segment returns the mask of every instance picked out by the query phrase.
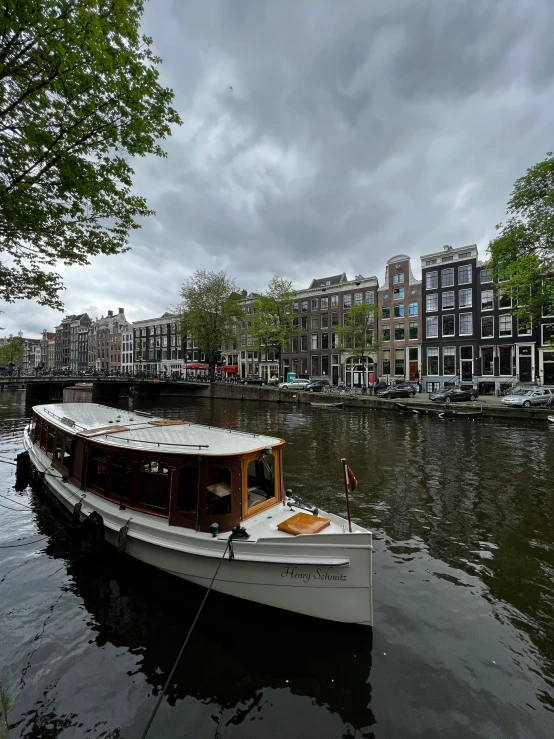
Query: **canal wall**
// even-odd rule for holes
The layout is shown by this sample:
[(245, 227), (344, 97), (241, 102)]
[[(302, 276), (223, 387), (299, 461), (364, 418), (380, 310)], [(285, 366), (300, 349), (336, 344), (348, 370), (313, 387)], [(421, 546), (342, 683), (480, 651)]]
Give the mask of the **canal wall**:
[[(344, 403), (344, 407), (383, 409), (398, 412), (394, 401), (380, 398), (376, 396), (358, 394), (350, 396), (282, 390), (273, 387), (220, 383), (213, 383), (208, 387), (192, 392), (181, 392), (180, 395), (207, 397), (218, 399), (228, 399), (286, 404), (291, 406), (308, 405), (312, 403)], [(446, 404), (433, 403), (425, 398), (416, 397), (412, 400), (403, 399), (399, 402), (408, 403), (412, 406), (448, 408), (463, 410), (471, 410), (482, 409), (482, 418), (501, 418), (507, 420), (546, 421), (547, 417), (554, 414), (554, 407), (549, 410), (541, 408), (508, 408), (499, 404), (482, 402)]]

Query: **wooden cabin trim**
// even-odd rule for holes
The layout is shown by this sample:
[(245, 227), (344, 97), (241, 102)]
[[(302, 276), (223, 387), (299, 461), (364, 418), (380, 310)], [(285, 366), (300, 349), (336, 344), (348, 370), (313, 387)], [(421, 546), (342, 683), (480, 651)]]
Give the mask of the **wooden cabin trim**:
[[(261, 455), (252, 453), (243, 457), (243, 478), (242, 497), (243, 521), (280, 503), (282, 498), (280, 468), (281, 470), (280, 457), (281, 459), (280, 447), (272, 447), (272, 452), (274, 468), (274, 496), (266, 501), (258, 504), (249, 508), (248, 503), (249, 490), (248, 487), (248, 466), (250, 462), (258, 460)], [(278, 493), (276, 490), (278, 484)]]

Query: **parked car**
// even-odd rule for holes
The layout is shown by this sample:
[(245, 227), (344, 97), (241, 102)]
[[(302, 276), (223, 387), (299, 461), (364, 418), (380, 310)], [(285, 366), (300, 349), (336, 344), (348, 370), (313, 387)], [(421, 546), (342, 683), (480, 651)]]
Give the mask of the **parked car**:
[(267, 380), (267, 384), (272, 385), (278, 385), (279, 381), (279, 378), (276, 376), (272, 376)]
[(306, 386), (310, 384), (310, 380), (301, 378), (297, 378), (289, 382), (284, 382), (279, 385), (279, 389), (286, 390), (304, 390)]
[(471, 390), (466, 390), (456, 387), (452, 388), (444, 389), (438, 392), (430, 393), (428, 398), (432, 401), (449, 403), (452, 402), (475, 401), (477, 396), (475, 392)]
[(411, 386), (390, 386), (385, 389), (378, 391), (377, 395), (381, 398), (395, 399), (396, 398), (412, 398), (415, 394), (415, 389)]
[(537, 388), (533, 389), (522, 389), (506, 396), (502, 397), (501, 403), (506, 406), (511, 407), (529, 407), (532, 405), (550, 405), (554, 400), (554, 396), (551, 390), (547, 388)]
[(246, 377), (241, 380), (241, 384), (264, 385), (266, 384), (266, 380), (258, 374), (247, 374)]
[(329, 386), (329, 382), (326, 380), (315, 380), (309, 383), (302, 389), (310, 392), (321, 392), (324, 388)]

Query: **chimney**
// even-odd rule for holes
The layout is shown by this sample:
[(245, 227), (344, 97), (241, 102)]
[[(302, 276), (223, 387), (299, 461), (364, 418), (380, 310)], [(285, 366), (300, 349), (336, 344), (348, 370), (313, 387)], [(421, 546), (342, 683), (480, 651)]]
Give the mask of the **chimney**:
[(114, 311), (110, 310), (108, 312), (108, 317), (113, 317), (113, 312)]
[(248, 294), (247, 291), (248, 290), (243, 289), (241, 292), (241, 294), (242, 298), (246, 298)]
[(120, 314), (124, 314), (124, 308), (120, 307), (119, 309), (118, 307), (118, 313)]

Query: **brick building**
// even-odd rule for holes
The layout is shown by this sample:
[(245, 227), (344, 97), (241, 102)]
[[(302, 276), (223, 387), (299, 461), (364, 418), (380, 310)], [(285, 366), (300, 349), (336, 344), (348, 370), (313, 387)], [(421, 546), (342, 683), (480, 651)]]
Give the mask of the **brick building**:
[[(133, 368), (135, 373), (140, 372), (146, 372), (161, 375), (170, 375), (177, 372), (180, 376), (185, 358), (185, 343), (181, 334), (178, 316), (166, 312), (162, 317), (133, 322), (134, 362)], [(190, 342), (189, 361), (197, 362), (205, 360), (197, 348)]]
[(397, 255), (388, 260), (383, 284), (378, 289), (378, 304), (380, 315), (380, 334), (382, 343), (379, 354), (379, 377), (385, 381), (405, 379), (416, 381), (421, 377), (421, 354), (422, 318), (421, 302), (422, 290), (421, 281), (415, 278), (412, 271), (410, 258), (406, 255)]

